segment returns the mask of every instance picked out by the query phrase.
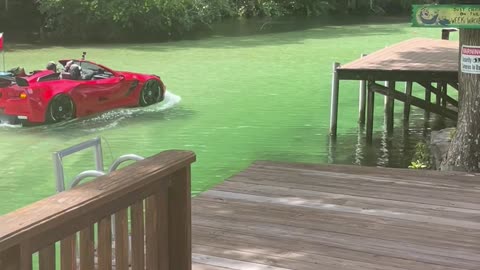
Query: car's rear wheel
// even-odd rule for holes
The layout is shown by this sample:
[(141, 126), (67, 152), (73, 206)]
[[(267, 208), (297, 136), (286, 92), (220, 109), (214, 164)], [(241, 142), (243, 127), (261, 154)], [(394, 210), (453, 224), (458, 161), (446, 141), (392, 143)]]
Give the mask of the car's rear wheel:
[(57, 95), (51, 100), (47, 110), (46, 117), (47, 122), (51, 123), (55, 123), (69, 120), (74, 118), (75, 114), (75, 107), (74, 103), (68, 95), (62, 94)]
[(144, 85), (141, 91), (139, 100), (139, 104), (142, 106), (148, 106), (156, 103), (159, 101), (161, 93), (161, 88), (159, 83), (155, 80), (148, 80)]

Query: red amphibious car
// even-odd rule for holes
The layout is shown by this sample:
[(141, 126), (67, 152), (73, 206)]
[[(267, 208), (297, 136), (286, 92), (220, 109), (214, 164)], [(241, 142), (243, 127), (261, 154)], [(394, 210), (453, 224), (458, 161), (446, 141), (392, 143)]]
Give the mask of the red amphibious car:
[(124, 107), (148, 106), (160, 102), (164, 99), (166, 88), (159, 76), (112, 70), (102, 65), (87, 61), (82, 58), (82, 60), (63, 60), (59, 61), (63, 66), (60, 72), (55, 68), (35, 72), (29, 75), (24, 74), (0, 77), (0, 115), (2, 119), (6, 118), (11, 122), (21, 122), (25, 124), (32, 124), (53, 123)]

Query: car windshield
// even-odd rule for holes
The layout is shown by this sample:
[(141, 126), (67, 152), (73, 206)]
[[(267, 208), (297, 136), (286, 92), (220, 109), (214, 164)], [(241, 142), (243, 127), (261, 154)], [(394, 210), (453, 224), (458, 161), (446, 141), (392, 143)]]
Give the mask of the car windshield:
[(82, 73), (89, 74), (100, 74), (98, 73), (104, 74), (109, 76), (113, 76), (113, 74), (107, 70), (106, 70), (99, 66), (95, 64), (93, 64), (89, 62), (78, 61), (74, 60), (73, 63), (78, 65), (81, 67)]

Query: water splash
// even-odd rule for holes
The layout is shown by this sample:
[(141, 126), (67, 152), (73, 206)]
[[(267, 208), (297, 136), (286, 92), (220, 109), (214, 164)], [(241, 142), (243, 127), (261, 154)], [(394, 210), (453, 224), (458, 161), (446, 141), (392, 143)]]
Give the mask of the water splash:
[[(67, 121), (54, 124), (38, 126), (28, 129), (43, 130), (62, 130), (67, 128), (72, 129), (72, 128), (81, 130), (88, 133), (96, 132), (113, 128), (119, 125), (122, 121), (145, 114), (162, 112), (172, 108), (181, 101), (181, 97), (168, 91), (165, 94), (165, 98), (162, 102), (146, 107), (122, 108), (109, 111), (78, 119), (74, 119)], [(14, 125), (7, 122), (0, 122), (0, 128), (19, 128), (23, 125)]]
[(18, 125), (16, 124), (10, 124), (9, 122), (5, 121), (1, 121), (0, 124), (0, 128), (6, 128), (4, 129), (15, 128), (20, 128), (23, 126), (19, 124)]

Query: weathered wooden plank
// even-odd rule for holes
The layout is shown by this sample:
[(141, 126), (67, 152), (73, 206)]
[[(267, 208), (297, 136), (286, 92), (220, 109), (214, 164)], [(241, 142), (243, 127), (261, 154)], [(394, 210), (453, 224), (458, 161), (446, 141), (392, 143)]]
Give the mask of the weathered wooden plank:
[(76, 270), (77, 266), (76, 261), (76, 234), (71, 235), (60, 241), (60, 254), (61, 270)]
[[(387, 217), (367, 216), (357, 213), (352, 214), (339, 211), (326, 212), (318, 216), (314, 215), (319, 212), (310, 209), (273, 204), (265, 204), (261, 213), (255, 209), (254, 203), (248, 202), (231, 200), (226, 203), (221, 203), (210, 200), (201, 200), (194, 209), (198, 212), (204, 212), (195, 217), (194, 223), (215, 220), (219, 222), (225, 220), (230, 220), (249, 225), (253, 222), (261, 222), (267, 224), (281, 224), (287, 226), (355, 236), (392, 241), (396, 243), (413, 244), (426, 247), (435, 247), (448, 246), (452, 249), (459, 251), (471, 251), (480, 252), (478, 244), (480, 237), (477, 231), (470, 229), (464, 232), (459, 232), (454, 227), (442, 226), (431, 233), (427, 223), (403, 221)], [(270, 213), (267, 217), (263, 213)], [(322, 219), (329, 220), (322, 223)]]
[(112, 231), (111, 216), (107, 216), (100, 220), (98, 224), (98, 252), (97, 250), (98, 258), (98, 269), (107, 270), (112, 270)]
[(21, 251), (20, 246), (15, 246), (11, 248), (0, 252), (0, 269), (9, 270), (21, 270), (22, 261), (21, 260)]
[[(480, 204), (478, 198), (478, 190), (475, 189), (465, 190), (462, 197), (455, 196), (455, 193), (461, 191), (457, 189), (451, 190), (447, 188), (433, 188), (426, 186), (417, 186), (404, 183), (400, 180), (396, 181), (387, 181), (381, 182), (381, 178), (374, 182), (366, 181), (360, 181), (350, 178), (351, 184), (348, 179), (343, 178), (344, 174), (332, 173), (328, 180), (320, 181), (318, 177), (303, 175), (297, 176), (298, 182), (292, 183), (287, 175), (283, 174), (260, 177), (254, 175), (246, 176), (239, 176), (231, 180), (236, 181), (249, 182), (255, 184), (262, 184), (270, 186), (272, 182), (277, 182), (279, 186), (309, 190), (324, 191), (324, 192), (374, 198), (389, 199), (441, 206), (450, 206), (460, 208), (473, 209), (480, 210)], [(432, 188), (436, 192), (429, 192)]]
[(80, 241), (79, 239), (80, 246), (79, 251), (80, 249), (80, 270), (90, 270), (94, 268), (94, 229), (93, 225), (91, 225), (86, 228), (80, 231)]
[(129, 266), (129, 258), (128, 223), (128, 209), (124, 209), (115, 213), (115, 270), (128, 270)]
[[(269, 186), (266, 182), (259, 184), (252, 182), (230, 181), (214, 190), (206, 192), (200, 199), (206, 198), (220, 198), (227, 194), (224, 193), (232, 192), (240, 194), (255, 195), (273, 198), (282, 198), (294, 200), (295, 198), (305, 200), (305, 204), (314, 204), (320, 206), (331, 207), (335, 206), (339, 208), (339, 212), (343, 207), (357, 209), (360, 213), (369, 209), (375, 209), (380, 213), (385, 211), (387, 215), (395, 216), (396, 219), (401, 219), (403, 214), (408, 215), (422, 215), (428, 217), (436, 217), (444, 219), (451, 219), (457, 221), (465, 221), (478, 222), (478, 217), (480, 214), (480, 210), (446, 206), (440, 206), (429, 204), (409, 202), (407, 201), (395, 201), (388, 199), (376, 198), (325, 192), (320, 190), (308, 190), (300, 188), (281, 186), (283, 185)], [(322, 198), (321, 202), (317, 201), (320, 196)]]
[(400, 73), (403, 71), (413, 71), (422, 72), (426, 71), (437, 72), (458, 72), (458, 64), (459, 46), (458, 41), (449, 41), (426, 38), (413, 38), (387, 47), (372, 53), (366, 56), (346, 64), (339, 68), (339, 71), (348, 70), (377, 70), (394, 71)]
[(39, 270), (54, 270), (56, 269), (55, 252), (55, 243), (51, 245), (47, 246), (39, 251)]
[[(241, 260), (226, 258), (222, 252), (217, 250), (216, 254), (222, 256), (222, 257), (213, 256), (194, 253), (192, 256), (194, 261), (215, 266), (225, 267), (229, 269), (234, 269), (239, 270), (243, 269), (278, 270), (288, 270), (292, 268), (277, 267), (271, 266), (272, 262), (270, 260), (268, 265), (263, 262), (259, 263), (252, 262), (248, 262)], [(218, 249), (213, 247), (208, 248), (209, 254)], [(203, 251), (202, 247), (198, 247), (196, 250)], [(247, 254), (253, 257), (256, 254)], [(306, 270), (312, 268), (301, 268)], [(253, 258), (249, 258), (250, 261)]]
[(452, 267), (466, 268), (470, 269), (480, 265), (476, 255), (478, 253), (473, 250), (469, 252), (463, 251), (450, 250), (443, 247), (429, 247), (420, 245), (400, 243), (393, 241), (343, 234), (305, 228), (301, 228), (279, 224), (267, 223), (254, 221), (242, 223), (232, 219), (217, 219), (221, 222), (212, 222), (212, 220), (203, 219), (193, 220), (195, 228), (201, 226), (220, 233), (259, 236), (280, 237), (286, 242), (298, 241), (303, 242), (314, 243), (320, 245), (326, 245), (348, 250), (361, 251), (391, 257), (401, 258), (407, 260)]
[(195, 270), (232, 270), (232, 268), (227, 268), (215, 266), (210, 265), (201, 263), (195, 263), (195, 261), (192, 265), (192, 269)]
[(170, 269), (187, 270), (191, 269), (192, 263), (191, 222), (191, 195), (190, 172), (190, 168), (189, 167), (180, 170), (172, 175), (172, 183), (168, 192), (168, 237), (168, 252), (169, 256), (168, 260)]
[(162, 189), (155, 194), (146, 199), (146, 205), (146, 267), (147, 270), (169, 270), (169, 258), (168, 241), (169, 243), (168, 228), (168, 193), (166, 189)]
[(132, 241), (132, 270), (145, 270), (145, 254), (144, 250), (145, 240), (144, 215), (144, 205), (143, 200), (131, 205), (131, 219)]
[[(254, 170), (269, 170), (278, 174), (290, 174), (295, 177), (305, 175), (321, 176), (325, 173), (335, 173), (347, 175), (354, 175), (364, 180), (383, 178), (402, 180), (406, 183), (411, 183), (414, 185), (428, 185), (433, 187), (438, 186), (455, 187), (468, 190), (472, 188), (478, 189), (480, 184), (478, 178), (480, 174), (460, 172), (448, 171), (422, 170), (416, 170), (393, 168), (385, 168), (361, 166), (354, 166), (335, 164), (316, 164), (296, 163), (257, 161), (246, 170), (239, 173), (235, 176), (249, 175)], [(323, 177), (322, 181), (329, 179), (329, 177)]]
[[(436, 185), (426, 182), (415, 182), (396, 177), (386, 176), (373, 176), (369, 177), (366, 175), (352, 175), (340, 172), (323, 172), (324, 178), (319, 174), (315, 172), (306, 172), (297, 176), (301, 184), (318, 185), (336, 187), (352, 187), (352, 185), (366, 187), (373, 189), (394, 189), (399, 191), (406, 190), (421, 193), (429, 192), (435, 189), (434, 195), (440, 194), (444, 196), (459, 194), (457, 193), (466, 189), (457, 186), (451, 185), (447, 182)], [(236, 176), (233, 180), (248, 178), (262, 180), (276, 180), (276, 176), (280, 176), (282, 180), (288, 181), (284, 174), (278, 173), (273, 173), (269, 170), (261, 169), (254, 169), (248, 174), (243, 174)], [(480, 191), (480, 186), (474, 184), (465, 193), (466, 198), (457, 198), (461, 201), (479, 202), (476, 199)], [(257, 174), (262, 172), (263, 176)]]
[[(362, 250), (355, 250), (327, 245), (312, 241), (287, 241), (280, 237), (269, 235), (259, 235), (241, 234), (234, 231), (215, 231), (210, 227), (194, 226), (194, 239), (197, 246), (205, 245), (221, 248), (227, 251), (232, 249), (241, 250), (254, 250), (250, 247), (255, 246), (254, 251), (259, 254), (276, 254), (280, 256), (313, 263), (328, 264), (336, 258), (348, 261), (355, 261), (368, 264), (377, 265), (381, 270), (383, 266), (392, 267), (397, 267), (401, 265), (408, 265), (409, 270), (441, 269), (445, 270), (462, 269), (457, 267), (439, 266), (435, 264), (414, 261), (406, 259), (382, 255), (366, 252)], [(208, 249), (202, 253), (209, 254)]]
[[(477, 269), (480, 265), (480, 260), (477, 255), (480, 251), (480, 183), (475, 175), (460, 173), (371, 168), (353, 166), (323, 165), (257, 162), (248, 169), (232, 177), (213, 189), (194, 198), (193, 209), (193, 249), (195, 253), (222, 259), (261, 264), (256, 267), (281, 267), (289, 269), (375, 269), (444, 270)], [(210, 263), (203, 263), (207, 265), (220, 266)]]

